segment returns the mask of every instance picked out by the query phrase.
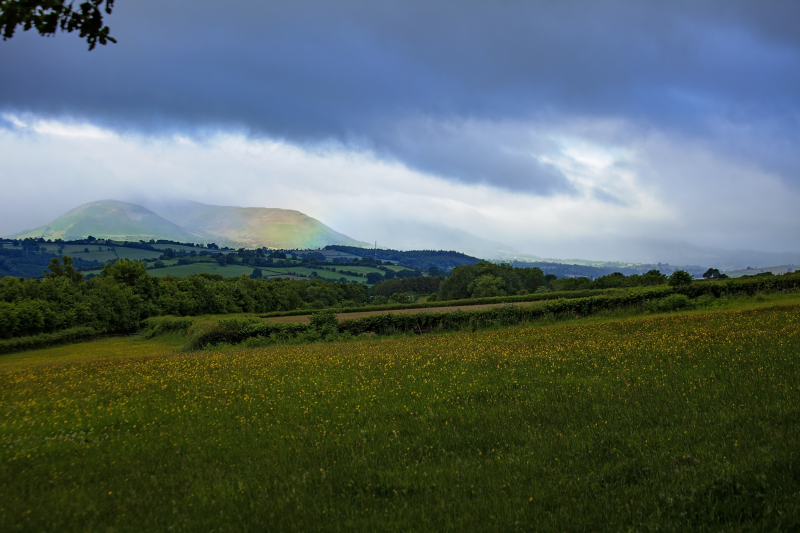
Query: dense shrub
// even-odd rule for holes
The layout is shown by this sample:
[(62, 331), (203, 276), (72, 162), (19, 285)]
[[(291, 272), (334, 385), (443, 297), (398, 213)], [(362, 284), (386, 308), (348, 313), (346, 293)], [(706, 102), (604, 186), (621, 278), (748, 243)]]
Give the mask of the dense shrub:
[(316, 312), (310, 316), (309, 320), (311, 328), (315, 330), (321, 335), (328, 335), (338, 333), (338, 320), (334, 311), (332, 310), (326, 310), (322, 311)]
[(192, 336), (188, 345), (188, 349), (200, 349), (219, 344), (238, 344), (247, 339), (259, 337), (270, 338), (275, 341), (284, 341), (293, 339), (311, 329), (309, 325), (298, 323), (266, 323), (253, 319), (221, 319), (217, 324), (195, 332)]
[(681, 270), (677, 270), (670, 275), (668, 279), (669, 286), (680, 287), (678, 286), (690, 285), (693, 281), (693, 277), (688, 272)]
[(438, 276), (399, 278), (377, 282), (372, 289), (373, 296), (384, 296), (388, 297), (396, 293), (404, 293), (431, 294), (437, 291), (443, 278)]
[(593, 280), (585, 277), (565, 278), (555, 279), (549, 282), (550, 289), (554, 291), (568, 291), (592, 289), (625, 288), (644, 287), (668, 284), (668, 278), (657, 270), (651, 270), (646, 273), (641, 275), (635, 274), (626, 276), (621, 273), (617, 272), (599, 277)]
[(438, 300), (451, 300), (497, 296), (518, 295), (535, 292), (537, 288), (546, 284), (544, 273), (538, 268), (514, 268), (507, 264), (496, 264), (482, 261), (471, 265), (462, 265), (454, 267), (449, 276), (441, 281), (436, 296)]
[(758, 276), (729, 279), (701, 281), (677, 287), (675, 291), (687, 296), (692, 299), (698, 298), (702, 295), (710, 295), (715, 297), (728, 296), (751, 296), (759, 292), (771, 292), (793, 290), (800, 290), (800, 273), (793, 273), (776, 276)]
[(656, 311), (667, 312), (690, 308), (691, 306), (691, 302), (689, 298), (682, 294), (672, 294), (662, 299), (655, 301), (652, 309)]
[(20, 337), (4, 340), (0, 340), (0, 354), (18, 351), (35, 349), (87, 340), (97, 336), (97, 332), (93, 329), (88, 327), (75, 327), (55, 333), (48, 334), (48, 333), (30, 336)]
[(186, 334), (194, 322), (194, 318), (184, 317), (163, 316), (150, 318), (145, 321), (145, 326), (144, 337), (151, 338), (162, 334), (171, 333)]

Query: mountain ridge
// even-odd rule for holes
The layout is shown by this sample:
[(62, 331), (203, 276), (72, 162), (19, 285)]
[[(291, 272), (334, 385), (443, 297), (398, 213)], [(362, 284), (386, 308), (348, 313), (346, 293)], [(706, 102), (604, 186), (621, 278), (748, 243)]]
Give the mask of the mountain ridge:
[(136, 240), (164, 239), (186, 242), (206, 243), (215, 242), (222, 245), (252, 248), (260, 247), (289, 249), (320, 248), (330, 244), (364, 246), (368, 244), (335, 231), (318, 220), (299, 211), (274, 208), (244, 208), (233, 206), (216, 206), (186, 201), (172, 213), (158, 213), (141, 205), (115, 200), (100, 200), (80, 205), (45, 225), (11, 235), (11, 238), (42, 238), (71, 240), (85, 238), (89, 236), (117, 240)]
[(70, 240), (85, 238), (90, 235), (100, 238), (119, 240), (138, 240), (165, 239), (189, 242), (202, 237), (178, 226), (164, 219), (152, 211), (140, 205), (116, 200), (99, 200), (78, 206), (43, 226), (11, 235), (16, 238), (37, 237)]
[(205, 235), (219, 244), (233, 244), (248, 247), (264, 247), (280, 249), (301, 248), (321, 248), (330, 244), (355, 245), (369, 245), (336, 231), (316, 219), (296, 210), (276, 208), (225, 206), (219, 206), (187, 201), (169, 203), (161, 207), (154, 207), (161, 217), (189, 231)]

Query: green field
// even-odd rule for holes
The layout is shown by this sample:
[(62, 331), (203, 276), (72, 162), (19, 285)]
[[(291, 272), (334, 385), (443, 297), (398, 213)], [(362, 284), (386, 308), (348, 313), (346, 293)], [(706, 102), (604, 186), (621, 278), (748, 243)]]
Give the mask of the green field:
[[(177, 259), (163, 261), (166, 267), (157, 269), (147, 270), (151, 275), (159, 277), (169, 275), (181, 277), (204, 272), (222, 275), (226, 277), (235, 277), (244, 274), (249, 275), (253, 272), (254, 266), (229, 265), (222, 267), (211, 261), (194, 263), (190, 265), (177, 265)], [(342, 267), (336, 266), (337, 273), (317, 267), (302, 267), (298, 261), (294, 266), (284, 267), (259, 267), (262, 272), (263, 277), (286, 276), (292, 272), (309, 278), (314, 271), (321, 278), (336, 281), (343, 277), (349, 282), (366, 283), (366, 278), (342, 274), (337, 271), (341, 268), (349, 271), (362, 273), (377, 272), (383, 275), (382, 271), (368, 267)], [(389, 267), (393, 270), (403, 270), (403, 267)]]
[(180, 337), (111, 339), (0, 357), (0, 458), (0, 528), (4, 531), (289, 531), (517, 531), (794, 531), (800, 528), (800, 367), (800, 301), (788, 294), (777, 304), (758, 298), (738, 302), (750, 308), (640, 317), (583, 319), (544, 325), (300, 345), (184, 353)]
[[(377, 272), (383, 274), (384, 272), (375, 268), (371, 267), (361, 266), (354, 266), (347, 264), (343, 265), (337, 264), (333, 264), (337, 270), (344, 270), (361, 273), (365, 275), (371, 272)], [(406, 268), (404, 267), (390, 266), (386, 268), (396, 271), (403, 270)]]
[[(89, 261), (93, 260), (103, 262), (118, 259), (127, 259), (140, 260), (156, 258), (163, 252), (118, 246), (116, 247), (110, 247), (106, 245), (64, 245), (62, 254), (71, 256)], [(39, 246), (54, 254), (58, 254), (60, 247), (56, 244), (45, 244)], [(83, 251), (88, 248), (89, 254)], [(102, 252), (97, 249), (102, 247)]]
[[(117, 255), (111, 250), (107, 246), (103, 246), (103, 251), (98, 251), (98, 246), (90, 245), (65, 245), (60, 254), (67, 255), (89, 261), (95, 261), (105, 262), (111, 260), (117, 259)], [(39, 245), (40, 247), (53, 254), (59, 254), (59, 246), (54, 244)], [(87, 247), (91, 251), (88, 253), (83, 252)]]
[[(263, 269), (265, 275), (269, 272), (289, 271), (290, 270), (298, 273), (302, 273), (307, 276), (310, 276), (312, 272), (317, 272), (319, 277), (332, 280), (339, 280), (339, 278), (344, 277), (349, 281), (355, 281), (361, 283), (366, 283), (366, 278), (341, 274), (340, 272), (333, 272), (312, 267), (292, 267), (283, 269), (266, 267)], [(367, 269), (367, 272), (381, 272), (374, 269)], [(347, 270), (358, 271), (354, 269), (345, 269)]]
[(148, 270), (149, 274), (156, 277), (162, 277), (168, 275), (179, 277), (185, 277), (192, 274), (203, 273), (219, 274), (225, 277), (237, 277), (243, 274), (249, 276), (253, 271), (253, 267), (249, 266), (233, 265), (220, 266), (216, 263), (207, 263), (195, 263), (187, 265), (179, 265), (168, 267)]
[[(214, 262), (195, 263), (188, 265), (177, 265), (175, 260), (163, 262), (174, 265), (163, 268), (148, 270), (151, 275), (158, 277), (169, 275), (179, 277), (185, 277), (192, 274), (203, 273), (219, 274), (226, 277), (237, 277), (244, 274), (249, 276), (255, 268), (251, 266), (231, 265), (221, 266)], [(329, 271), (316, 268), (293, 266), (291, 267), (260, 267), (264, 278), (291, 275), (288, 273), (293, 272), (309, 277), (313, 271), (321, 278), (337, 281), (342, 277), (346, 277), (347, 281), (366, 282), (366, 278), (347, 276)], [(99, 270), (91, 273), (99, 274)]]

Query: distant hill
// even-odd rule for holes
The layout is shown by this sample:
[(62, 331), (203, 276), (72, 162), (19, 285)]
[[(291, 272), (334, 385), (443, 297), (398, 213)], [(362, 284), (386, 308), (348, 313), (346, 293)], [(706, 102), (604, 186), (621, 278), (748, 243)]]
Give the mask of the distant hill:
[(45, 226), (13, 235), (14, 238), (36, 238), (73, 240), (85, 238), (90, 235), (99, 238), (119, 240), (135, 240), (166, 239), (184, 242), (201, 241), (203, 236), (185, 230), (177, 225), (161, 217), (143, 206), (114, 200), (102, 200), (81, 205), (54, 220)]
[(195, 202), (181, 202), (153, 208), (159, 211), (162, 217), (191, 232), (204, 235), (209, 239), (219, 244), (247, 247), (247, 248), (262, 247), (282, 249), (320, 248), (333, 244), (360, 246), (368, 246), (368, 244), (351, 238), (332, 229), (319, 221), (299, 211), (274, 208), (262, 208), (208, 205)]
[(159, 208), (160, 215), (140, 205), (113, 200), (102, 200), (81, 205), (44, 226), (11, 236), (15, 238), (36, 238), (73, 240), (85, 238), (90, 235), (99, 238), (132, 241), (158, 239), (200, 243), (215, 242), (220, 245), (251, 248), (262, 247), (285, 249), (312, 249), (334, 244), (357, 246), (369, 245), (339, 233), (315, 219), (295, 210), (206, 205), (194, 202), (184, 202)]

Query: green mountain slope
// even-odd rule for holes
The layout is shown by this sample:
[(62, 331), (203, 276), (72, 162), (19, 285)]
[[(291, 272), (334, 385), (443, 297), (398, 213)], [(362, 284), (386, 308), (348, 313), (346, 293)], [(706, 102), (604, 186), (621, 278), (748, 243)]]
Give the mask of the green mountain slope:
[(167, 239), (188, 242), (203, 240), (203, 236), (187, 231), (142, 206), (114, 200), (102, 200), (81, 205), (42, 227), (20, 233), (12, 237), (21, 238), (32, 237), (36, 238), (55, 239), (61, 238), (67, 240), (84, 238), (90, 235), (99, 238), (122, 240), (134, 240)]
[(352, 246), (368, 246), (368, 244), (339, 233), (317, 220), (298, 211), (272, 208), (250, 208), (215, 206), (191, 202), (183, 202), (159, 209), (160, 215), (140, 205), (113, 200), (102, 200), (81, 205), (44, 226), (11, 236), (15, 238), (76, 239), (84, 238), (90, 235), (99, 238), (136, 241), (140, 240), (161, 239), (201, 243), (215, 242), (220, 245), (251, 248), (260, 247), (288, 249), (312, 249), (334, 244)]
[(161, 216), (191, 232), (204, 235), (218, 244), (249, 247), (262, 247), (286, 249), (305, 248), (318, 248), (333, 244), (356, 246), (368, 246), (368, 244), (351, 238), (335, 231), (321, 222), (298, 211), (274, 208), (246, 208), (230, 206), (215, 206), (192, 202), (183, 202), (158, 209)]

